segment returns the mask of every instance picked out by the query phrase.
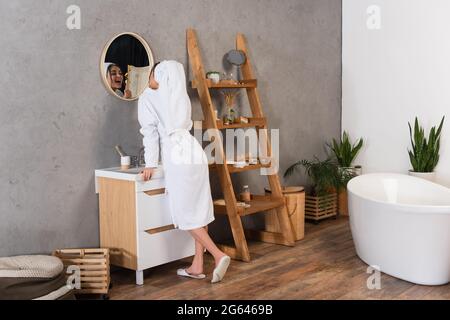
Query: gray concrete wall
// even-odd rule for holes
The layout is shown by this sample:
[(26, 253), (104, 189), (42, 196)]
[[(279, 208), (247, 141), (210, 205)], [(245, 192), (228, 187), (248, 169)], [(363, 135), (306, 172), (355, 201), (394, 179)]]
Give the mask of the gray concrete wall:
[[(140, 34), (148, 41), (154, 52), (156, 60), (175, 59), (187, 65), (185, 28), (196, 27), (207, 69), (222, 69), (222, 55), (234, 46), (235, 32), (242, 32), (247, 36), (264, 107), (272, 128), (281, 128), (281, 169), (285, 169), (293, 161), (322, 154), (324, 141), (340, 133), (341, 65), (341, 1), (337, 0), (227, 0), (220, 1), (130, 0), (126, 1), (110, 0), (17, 0), (0, 2), (0, 68), (2, 72), (0, 112), (0, 256), (19, 254), (49, 252), (56, 248), (97, 246), (99, 242), (98, 225), (98, 200), (94, 190), (94, 169), (115, 166), (119, 160), (113, 148), (118, 143), (128, 152), (135, 154), (141, 145), (135, 102), (126, 103), (108, 94), (99, 78), (98, 63), (104, 44), (117, 33), (132, 31)], [(82, 30), (67, 30), (66, 25), (66, 8), (72, 4), (80, 5), (82, 12)], [(263, 185), (257, 176), (243, 176), (236, 181), (249, 183), (253, 190), (262, 191)], [(194, 119), (201, 118), (200, 108), (193, 92)], [(304, 183), (304, 177), (299, 175), (288, 183)]]

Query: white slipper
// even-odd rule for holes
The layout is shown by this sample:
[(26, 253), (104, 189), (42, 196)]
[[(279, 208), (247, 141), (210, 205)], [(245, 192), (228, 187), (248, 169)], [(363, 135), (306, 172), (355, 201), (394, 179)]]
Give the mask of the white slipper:
[(225, 256), (220, 259), (220, 260), (217, 267), (214, 269), (212, 278), (211, 283), (216, 283), (221, 281), (224, 277), (230, 263), (231, 259), (229, 256)]
[(206, 277), (205, 274), (200, 274), (196, 275), (188, 273), (186, 269), (178, 269), (177, 271), (177, 275), (191, 278), (196, 279), (204, 279)]

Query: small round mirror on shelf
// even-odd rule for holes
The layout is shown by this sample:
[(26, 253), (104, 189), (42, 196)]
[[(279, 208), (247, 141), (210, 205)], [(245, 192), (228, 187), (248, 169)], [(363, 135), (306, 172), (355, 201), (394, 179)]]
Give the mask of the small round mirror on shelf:
[(150, 70), (154, 63), (153, 55), (149, 45), (142, 37), (134, 33), (126, 32), (116, 36), (107, 43), (101, 55), (100, 66), (101, 77), (106, 88), (110, 93), (123, 100), (128, 101), (136, 100), (148, 85), (148, 82)]
[(246, 57), (244, 52), (240, 50), (231, 50), (226, 54), (226, 58), (229, 63), (236, 66), (239, 66), (245, 63), (246, 61)]

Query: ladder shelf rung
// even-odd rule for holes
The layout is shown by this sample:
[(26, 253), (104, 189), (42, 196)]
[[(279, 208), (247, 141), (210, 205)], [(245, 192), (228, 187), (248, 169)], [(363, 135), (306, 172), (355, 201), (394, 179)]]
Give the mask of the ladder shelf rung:
[[(277, 208), (283, 206), (285, 202), (284, 198), (274, 198), (270, 196), (256, 195), (252, 195), (252, 198), (250, 202), (249, 201), (250, 207), (246, 208), (238, 206), (238, 212), (240, 216), (244, 216), (266, 211)], [(220, 204), (214, 204), (214, 212), (217, 214), (227, 214), (226, 205)]]
[[(213, 83), (210, 79), (206, 79), (204, 80), (206, 83), (208, 88), (215, 89), (237, 88), (256, 88), (257, 86), (257, 81), (256, 79), (252, 79), (236, 81), (224, 80), (218, 82), (220, 83)], [(197, 88), (197, 82), (195, 79), (191, 82), (191, 86), (194, 90), (195, 89)]]
[[(228, 169), (230, 173), (238, 173), (247, 171), (256, 170), (264, 168), (270, 168), (271, 166), (271, 164), (263, 164), (260, 163), (252, 165), (247, 165), (244, 167), (235, 167), (234, 165), (230, 164), (227, 165)], [(209, 166), (210, 170), (216, 170), (218, 165), (216, 164), (210, 164)]]
[[(259, 118), (257, 117), (252, 117), (248, 118), (248, 123), (234, 123), (229, 125), (225, 125), (222, 120), (217, 120), (216, 122), (218, 130), (219, 129), (235, 129), (239, 128), (260, 127), (266, 127), (267, 125), (266, 118), (264, 117)], [(205, 120), (202, 123), (202, 128), (205, 129), (209, 129), (208, 125), (207, 127)]]

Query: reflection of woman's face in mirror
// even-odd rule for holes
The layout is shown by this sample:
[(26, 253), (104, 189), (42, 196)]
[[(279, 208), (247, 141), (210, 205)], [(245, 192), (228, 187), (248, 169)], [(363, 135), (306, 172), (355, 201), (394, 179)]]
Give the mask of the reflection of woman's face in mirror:
[(102, 54), (100, 61), (100, 67), (102, 79), (107, 91), (114, 96), (123, 100), (134, 100), (138, 98), (147, 87), (149, 71), (154, 62), (151, 50), (146, 41), (136, 34), (128, 33), (123, 33), (116, 36), (109, 41)]
[(108, 78), (108, 82), (110, 86), (114, 91), (117, 90), (121, 90), (123, 85), (123, 75), (121, 70), (120, 67), (116, 66), (117, 65), (113, 65), (109, 67)]

